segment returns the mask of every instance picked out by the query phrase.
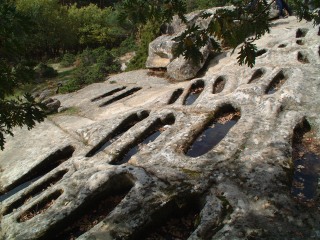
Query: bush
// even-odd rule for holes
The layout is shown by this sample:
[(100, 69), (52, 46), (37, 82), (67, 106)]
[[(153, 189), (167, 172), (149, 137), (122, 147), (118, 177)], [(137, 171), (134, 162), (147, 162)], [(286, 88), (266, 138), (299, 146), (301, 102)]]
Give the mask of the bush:
[(72, 92), (77, 90), (83, 87), (83, 86), (97, 82), (103, 81), (107, 75), (111, 73), (115, 73), (120, 71), (120, 65), (113, 55), (103, 47), (92, 50), (88, 49), (83, 51), (83, 53), (78, 56), (79, 66), (75, 69), (74, 73), (74, 77), (64, 85), (61, 89), (62, 92)]
[(74, 77), (67, 82), (67, 83), (62, 86), (61, 91), (62, 93), (67, 92), (72, 92), (81, 89), (83, 86), (97, 82), (103, 81), (105, 76), (97, 64), (90, 66), (80, 66), (76, 69), (74, 73)]
[(86, 48), (88, 49), (85, 49), (82, 53), (78, 55), (78, 59), (79, 65), (84, 66), (89, 66), (95, 63), (96, 63), (96, 54), (94, 53), (98, 52), (93, 50)]
[(160, 24), (158, 23), (149, 21), (144, 25), (142, 29), (140, 38), (141, 40), (139, 47), (134, 58), (130, 61), (126, 70), (127, 71), (135, 70), (138, 69), (145, 68), (145, 63), (147, 59), (148, 55), (148, 51), (149, 43), (155, 39), (160, 33)]
[(60, 66), (65, 67), (69, 67), (73, 65), (75, 61), (76, 58), (74, 57), (76, 56), (70, 53), (66, 53), (66, 55), (65, 53), (60, 63)]
[(98, 67), (96, 71), (99, 71), (105, 74), (115, 73), (120, 71), (120, 64), (115, 58), (111, 51), (107, 50), (103, 47), (101, 47), (96, 49), (92, 50), (87, 49), (83, 51), (84, 52), (80, 54), (78, 58), (79, 63), (79, 67), (88, 67), (93, 65), (97, 65)]
[(196, 10), (206, 9), (214, 7), (225, 6), (225, 5), (232, 1), (226, 0), (187, 0), (186, 3), (187, 11), (190, 12)]
[[(45, 61), (47, 65), (50, 64), (55, 64), (60, 62), (61, 61), (61, 57), (59, 56), (55, 56), (57, 57), (51, 58)], [(45, 59), (47, 58), (42, 58)]]
[(137, 50), (138, 48), (136, 44), (134, 36), (133, 35), (127, 38), (123, 41), (121, 43), (119, 47), (117, 48), (112, 49), (112, 53), (117, 57), (119, 57), (129, 52), (132, 52)]
[(93, 65), (91, 66), (80, 66), (75, 72), (74, 77), (78, 83), (78, 84), (83, 85), (85, 85), (90, 84), (95, 82), (99, 82), (103, 80), (105, 76), (101, 70), (98, 65)]
[(36, 76), (39, 78), (53, 78), (58, 76), (58, 72), (53, 68), (43, 63), (40, 63), (35, 69)]
[(68, 93), (76, 91), (80, 89), (81, 89), (82, 85), (80, 85), (75, 81), (77, 80), (73, 78), (71, 79), (67, 82), (68, 83), (63, 84), (61, 88), (60, 89), (60, 93)]
[(104, 53), (103, 53), (97, 57), (97, 65), (100, 71), (101, 71), (105, 74), (109, 74), (119, 72), (121, 68), (121, 66), (119, 62), (115, 58), (110, 51), (104, 51)]

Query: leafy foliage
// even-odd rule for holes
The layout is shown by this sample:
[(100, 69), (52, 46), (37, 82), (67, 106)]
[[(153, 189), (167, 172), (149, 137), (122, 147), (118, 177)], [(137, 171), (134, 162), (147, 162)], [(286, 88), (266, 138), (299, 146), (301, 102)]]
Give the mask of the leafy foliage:
[(110, 49), (117, 46), (128, 35), (117, 19), (117, 12), (110, 7), (102, 9), (93, 3), (80, 8), (75, 4), (67, 6), (61, 5), (58, 0), (16, 0), (17, 11), (24, 16), (30, 19), (30, 23), (28, 27), (30, 30), (30, 37), (26, 43), (27, 53), (34, 58), (42, 61), (50, 58), (58, 56), (63, 52), (78, 52), (88, 47), (95, 48), (102, 46), (106, 46)]
[(239, 52), (239, 56), (237, 57), (238, 61), (239, 64), (242, 65), (244, 64), (250, 66), (248, 67), (253, 67), (255, 63), (255, 58), (257, 49), (255, 45), (249, 42), (245, 42), (241, 47)]
[(149, 43), (155, 39), (160, 33), (159, 31), (160, 27), (158, 22), (156, 21), (150, 21), (144, 25), (141, 31), (140, 39), (140, 43), (137, 51), (135, 56), (129, 63), (127, 67), (127, 71), (138, 69), (145, 68), (145, 63), (147, 59), (148, 55), (148, 49)]
[(17, 126), (22, 127), (26, 125), (29, 130), (35, 126), (36, 122), (40, 122), (44, 120), (45, 116), (44, 112), (40, 108), (44, 108), (44, 106), (38, 103), (35, 103), (33, 98), (29, 94), (25, 94), (24, 99), (19, 98), (16, 100), (10, 100), (0, 99), (0, 107), (1, 111), (0, 118), (0, 147), (2, 151), (4, 148), (5, 138), (5, 134), (13, 135), (12, 129)]
[(138, 48), (137, 44), (133, 35), (127, 37), (124, 41), (123, 40), (118, 48), (114, 48), (112, 49), (112, 53), (117, 57), (119, 57), (129, 52), (132, 52), (138, 50)]
[(226, 0), (187, 0), (186, 3), (187, 11), (190, 12), (195, 10), (206, 9), (214, 7), (224, 6), (230, 1)]
[[(254, 5), (249, 1), (232, 1), (235, 7), (227, 9), (220, 9), (216, 11), (214, 15), (204, 12), (201, 17), (209, 20), (208, 28), (202, 28), (195, 24), (189, 24), (183, 14), (188, 6), (193, 5), (197, 7), (205, 7), (209, 5), (223, 5), (227, 1), (187, 1), (183, 2), (178, 0), (149, 1), (135, 0), (123, 1), (120, 10), (120, 18), (128, 17), (137, 27), (139, 33), (144, 29), (141, 25), (145, 27), (149, 22), (154, 23), (156, 19), (159, 26), (172, 20), (174, 14), (178, 14), (182, 21), (187, 23), (187, 29), (179, 36), (174, 39), (179, 45), (174, 51), (177, 56), (182, 55), (187, 59), (191, 59), (197, 64), (203, 60), (200, 50), (203, 47), (211, 40), (214, 50), (219, 51), (221, 48), (226, 47), (235, 49), (239, 44), (243, 44), (239, 54), (239, 64), (245, 63), (250, 66), (254, 66), (255, 53), (255, 49), (253, 42), (269, 31), (268, 12), (269, 5), (264, 1), (257, 1)], [(140, 51), (137, 55), (132, 64), (138, 67), (142, 66), (141, 62), (145, 58), (141, 56), (146, 55), (147, 47), (141, 44), (141, 50), (144, 49), (144, 52)]]
[(58, 74), (58, 72), (53, 68), (43, 63), (40, 63), (35, 69), (35, 70), (37, 77), (42, 78), (53, 78), (57, 76)]
[(214, 15), (204, 12), (201, 17), (210, 20), (207, 28), (201, 28), (195, 25), (188, 26), (186, 30), (178, 37), (173, 39), (179, 43), (176, 51), (176, 55), (184, 55), (187, 59), (191, 59), (196, 63), (202, 60), (202, 55), (200, 52), (200, 48), (206, 45), (210, 36), (214, 50), (218, 51), (222, 48), (231, 48), (235, 49), (242, 43), (239, 53), (238, 62), (240, 65), (245, 64), (251, 67), (255, 64), (255, 54), (256, 48), (253, 42), (269, 31), (268, 10), (269, 5), (264, 1), (257, 1), (255, 5), (251, 6), (249, 1), (238, 1), (234, 3), (235, 7), (226, 9), (218, 9)]
[(74, 54), (69, 53), (65, 53), (67, 54), (64, 54), (62, 59), (60, 63), (61, 66), (64, 67), (69, 67), (73, 65), (76, 59)]
[(138, 49), (134, 58), (130, 62), (127, 68), (128, 71), (145, 67), (145, 63), (148, 55), (148, 49), (149, 43), (157, 37), (160, 33), (160, 27), (162, 24), (170, 22), (176, 13), (183, 21), (186, 21), (184, 14), (186, 12), (186, 8), (185, 1), (181, 0), (124, 0), (117, 7), (119, 21), (122, 22), (129, 20), (132, 25), (132, 29), (134, 30), (138, 45)]
[[(303, 18), (304, 19), (308, 21), (313, 21), (314, 25), (320, 24), (320, 9), (319, 11), (320, 5), (320, 0), (316, 0), (312, 1), (305, 1), (293, 0), (293, 6), (296, 11), (299, 20), (300, 22)], [(311, 7), (318, 10), (313, 11), (313, 10), (309, 8)]]
[(85, 7), (79, 8), (75, 5), (72, 5), (68, 10), (70, 21), (73, 25), (73, 30), (77, 36), (78, 42), (81, 46), (88, 47), (95, 47), (103, 45), (107, 45), (110, 48), (115, 45), (121, 36), (121, 34), (124, 34), (123, 30), (115, 23), (116, 19), (113, 12), (111, 8), (100, 9), (97, 5), (91, 4)]
[(177, 14), (180, 18), (185, 20), (184, 14), (186, 11), (186, 6), (184, 1), (180, 0), (123, 0), (119, 8), (119, 19), (122, 21), (127, 18), (137, 26), (145, 24), (152, 19), (155, 19), (160, 25), (167, 22), (171, 21), (174, 15)]
[(95, 82), (99, 82), (104, 80), (106, 75), (118, 72), (120, 69), (120, 65), (112, 54), (111, 51), (107, 51), (105, 48), (101, 47), (93, 50), (85, 49), (78, 57), (78, 66), (74, 72), (73, 77), (71, 80), (61, 88), (61, 92), (72, 92), (77, 90), (88, 84), (94, 83)]
[(103, 8), (112, 6), (118, 2), (120, 1), (118, 0), (59, 0), (59, 3), (63, 5), (69, 6), (75, 3), (80, 7), (82, 7), (86, 6), (90, 4), (94, 4), (98, 6), (100, 7), (98, 8)]
[(16, 126), (21, 126), (26, 125), (30, 129), (35, 126), (35, 122), (40, 122), (44, 120), (45, 114), (41, 109), (43, 106), (35, 102), (33, 98), (28, 93), (23, 98), (19, 98), (15, 100), (7, 100), (7, 95), (12, 94), (15, 88), (24, 81), (30, 80), (33, 75), (32, 64), (25, 59), (23, 55), (23, 42), (26, 38), (26, 34), (24, 26), (28, 23), (28, 19), (25, 18), (17, 13), (14, 5), (9, 1), (5, 0), (0, 3), (0, 14), (1, 18), (0, 25), (0, 104), (0, 147), (3, 151), (6, 136), (6, 134), (13, 135), (12, 129)]
[(34, 58), (36, 57), (39, 59), (43, 57), (49, 58), (58, 54), (61, 49), (66, 49), (70, 48), (75, 44), (77, 40), (70, 21), (68, 17), (68, 9), (60, 5), (57, 0), (17, 0), (16, 3), (17, 11), (22, 15), (31, 20), (28, 27), (30, 32), (30, 37), (26, 43), (27, 53)]
[(175, 50), (175, 55), (181, 55), (185, 57), (186, 59), (190, 59), (193, 60), (197, 65), (200, 61), (204, 61), (202, 55), (200, 51), (200, 48), (204, 46), (208, 43), (209, 38), (205, 30), (200, 28), (200, 27), (194, 24), (190, 27), (179, 36), (173, 39), (173, 40), (178, 42), (179, 43), (176, 49)]

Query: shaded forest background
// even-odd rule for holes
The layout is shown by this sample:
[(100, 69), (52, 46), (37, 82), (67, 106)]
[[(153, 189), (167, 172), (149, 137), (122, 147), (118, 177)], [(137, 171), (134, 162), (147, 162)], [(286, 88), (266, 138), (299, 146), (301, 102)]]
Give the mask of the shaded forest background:
[[(86, 49), (94, 49), (100, 47), (104, 47), (109, 50), (117, 48), (130, 48), (118, 50), (122, 53), (140, 44), (146, 31), (150, 34), (159, 34), (159, 26), (157, 25), (152, 28), (145, 26), (147, 23), (142, 21), (134, 15), (139, 15), (141, 19), (144, 13), (136, 9), (129, 9), (125, 7), (126, 3), (131, 1), (101, 0), (15, 0), (17, 14), (23, 18), (24, 22), (23, 26), (27, 35), (25, 39), (20, 38), (21, 43), (26, 47), (26, 52), (28, 56), (35, 60), (45, 60), (60, 57), (67, 52), (74, 53), (79, 53)], [(227, 1), (214, 1), (204, 0), (200, 1), (188, 0), (185, 3), (186, 9), (182, 9), (185, 13), (197, 9), (225, 5)], [(159, 20), (159, 24), (164, 23)]]
[[(157, 0), (153, 1), (133, 0), (5, 0), (0, 4), (2, 11), (1, 15), (7, 15), (10, 26), (4, 17), (1, 21), (5, 29), (13, 33), (9, 36), (9, 42), (16, 43), (13, 47), (16, 51), (15, 60), (24, 61), (23, 66), (29, 65), (31, 70), (36, 70), (36, 75), (30, 76), (30, 79), (37, 80), (49, 77), (57, 77), (57, 73), (51, 68), (50, 64), (59, 63), (61, 67), (75, 66), (75, 69), (62, 86), (60, 92), (70, 92), (79, 89), (85, 85), (102, 80), (109, 74), (120, 72), (120, 64), (118, 59), (126, 53), (134, 53), (134, 57), (127, 66), (127, 71), (146, 67), (145, 63), (148, 53), (148, 46), (150, 42), (160, 35), (160, 26), (164, 23), (170, 21), (174, 13), (182, 14), (199, 9), (228, 5), (232, 1), (220, 0), (181, 0), (173, 1)], [(6, 46), (0, 46), (5, 51)], [(6, 9), (7, 4), (11, 10)], [(19, 85), (24, 84), (23, 80)]]
[[(11, 2), (17, 23), (11, 27), (20, 32), (15, 36), (20, 47), (19, 54), (36, 70), (36, 77), (31, 77), (39, 82), (40, 78), (57, 77), (57, 73), (49, 65), (53, 63), (59, 63), (63, 67), (76, 66), (75, 70), (59, 91), (64, 92), (69, 92), (77, 90), (89, 83), (101, 81), (109, 74), (115, 73), (120, 71), (119, 57), (129, 52), (135, 52), (135, 56), (129, 64), (127, 70), (144, 68), (148, 52), (148, 44), (160, 34), (160, 27), (167, 19), (158, 19), (154, 21), (147, 21), (147, 16), (143, 16), (145, 12), (145, 4), (141, 2), (141, 9), (130, 8), (131, 2), (139, 6), (139, 1), (95, 0), (16, 0)], [(185, 7), (178, 11), (183, 13), (215, 6), (224, 6), (228, 1), (190, 0), (182, 1)], [(161, 8), (163, 8), (163, 1), (158, 1)]]

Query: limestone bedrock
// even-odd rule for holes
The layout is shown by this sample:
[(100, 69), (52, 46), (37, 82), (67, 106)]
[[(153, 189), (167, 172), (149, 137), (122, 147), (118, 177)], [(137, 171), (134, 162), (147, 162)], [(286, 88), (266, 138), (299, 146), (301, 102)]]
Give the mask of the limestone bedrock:
[[(320, 84), (319, 27), (290, 17), (271, 22), (271, 32), (257, 41), (259, 53), (254, 68), (239, 66), (236, 61), (237, 55), (226, 52), (211, 61), (202, 77), (183, 82), (173, 83), (144, 70), (128, 72), (112, 76), (104, 82), (90, 85), (74, 93), (54, 96), (60, 101), (64, 111), (53, 115), (30, 131), (16, 128), (14, 138), (8, 136), (4, 151), (0, 152), (0, 192), (4, 193), (37, 176), (37, 180), (0, 203), (0, 239), (59, 239), (59, 234), (79, 220), (83, 215), (87, 216), (86, 209), (99, 204), (100, 199), (115, 196), (120, 191), (128, 194), (101, 219), (84, 224), (88, 227), (77, 235), (76, 229), (72, 234), (80, 239), (144, 239), (146, 229), (152, 225), (161, 226), (175, 207), (182, 208), (189, 202), (196, 203), (198, 211), (193, 229), (188, 230), (189, 239), (320, 239), (320, 215), (319, 182), (314, 204), (307, 205), (295, 200), (290, 193), (293, 168), (292, 153), (293, 129), (304, 119), (309, 122), (317, 140), (320, 136)], [(214, 148), (199, 157), (189, 157), (184, 153), (214, 116), (216, 111), (226, 105), (231, 105), (241, 113), (240, 119)], [(184, 105), (190, 86), (199, 80), (205, 84), (202, 92), (192, 105)], [(139, 145), (139, 150), (127, 163), (119, 164), (123, 158), (135, 145)], [(224, 89), (217, 94), (212, 94), (216, 79), (225, 79)], [(140, 143), (156, 130), (161, 125), (159, 137), (148, 143)]]

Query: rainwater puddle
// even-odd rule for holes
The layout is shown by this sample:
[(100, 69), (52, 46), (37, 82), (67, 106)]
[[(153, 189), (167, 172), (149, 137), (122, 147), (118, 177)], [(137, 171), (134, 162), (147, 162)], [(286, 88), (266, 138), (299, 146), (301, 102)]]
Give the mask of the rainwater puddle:
[(184, 101), (184, 105), (191, 105), (195, 102), (202, 92), (204, 88), (204, 81), (200, 80), (198, 80), (198, 81), (192, 84), (191, 86), (188, 94)]
[(148, 137), (138, 145), (130, 149), (128, 153), (122, 158), (122, 160), (117, 162), (116, 164), (119, 165), (128, 162), (130, 158), (134, 155), (139, 152), (140, 148), (144, 145), (154, 141), (159, 135), (160, 137), (161, 132), (160, 131), (156, 131)]
[(230, 105), (225, 106), (218, 110), (216, 115), (213, 119), (201, 134), (197, 138), (187, 152), (186, 155), (192, 157), (197, 157), (202, 155), (206, 153), (216, 146), (227, 134), (233, 126), (237, 123), (240, 118), (240, 112), (236, 110)]
[[(67, 170), (63, 170), (56, 173), (51, 177), (47, 179), (47, 180), (35, 187), (30, 191), (14, 202), (7, 207), (3, 214), (4, 215), (6, 215), (12, 212), (13, 210), (18, 208), (26, 203), (31, 199), (38, 195), (47, 189), (54, 185), (63, 178), (63, 176), (69, 171)], [(38, 179), (41, 178), (40, 176)]]
[(12, 196), (22, 190), (26, 188), (33, 183), (42, 177), (42, 176), (43, 175), (39, 176), (30, 180), (25, 182), (4, 194), (0, 196), (0, 202), (1, 202)]
[(149, 116), (149, 112), (147, 111), (143, 111), (139, 114), (135, 114), (131, 115), (120, 124), (119, 125), (115, 130), (104, 139), (87, 154), (86, 157), (91, 157), (102, 151), (109, 146), (114, 142), (119, 139), (122, 135), (139, 122), (143, 120)]
[(201, 135), (194, 143), (187, 153), (187, 156), (194, 157), (200, 156), (208, 152), (222, 140), (233, 126), (237, 123), (238, 119), (234, 119), (236, 120), (231, 120), (224, 124), (220, 123), (213, 123), (213, 125), (207, 128)]
[(67, 160), (72, 157), (73, 153), (76, 150), (71, 146), (70, 145), (53, 153), (48, 157), (32, 169), (24, 176), (19, 179), (7, 189), (10, 190), (4, 194), (0, 196), (0, 202), (1, 202), (6, 199), (20, 191), (24, 189), (36, 181)]
[(136, 141), (135, 141), (124, 149), (122, 153), (119, 154), (119, 158), (110, 164), (117, 165), (119, 165), (128, 162), (131, 157), (137, 153), (138, 153), (142, 146), (151, 142), (155, 141), (161, 134), (161, 133), (167, 129), (166, 125), (170, 125), (174, 124), (175, 120), (174, 116), (172, 115), (168, 115), (166, 119), (162, 121), (158, 119), (147, 129), (142, 133), (140, 137), (138, 137)]
[(314, 199), (317, 195), (317, 190), (319, 173), (320, 169), (320, 157), (312, 153), (305, 153), (301, 158), (294, 161), (294, 170), (295, 168), (291, 192), (296, 197), (302, 199), (306, 201)]
[(293, 143), (293, 151), (292, 155), (294, 167), (293, 177), (292, 181), (291, 192), (292, 196), (301, 203), (312, 206), (316, 203), (318, 183), (320, 176), (320, 145), (319, 141), (315, 137), (315, 132), (312, 131), (310, 126), (307, 120), (305, 120), (297, 126), (294, 130)]

